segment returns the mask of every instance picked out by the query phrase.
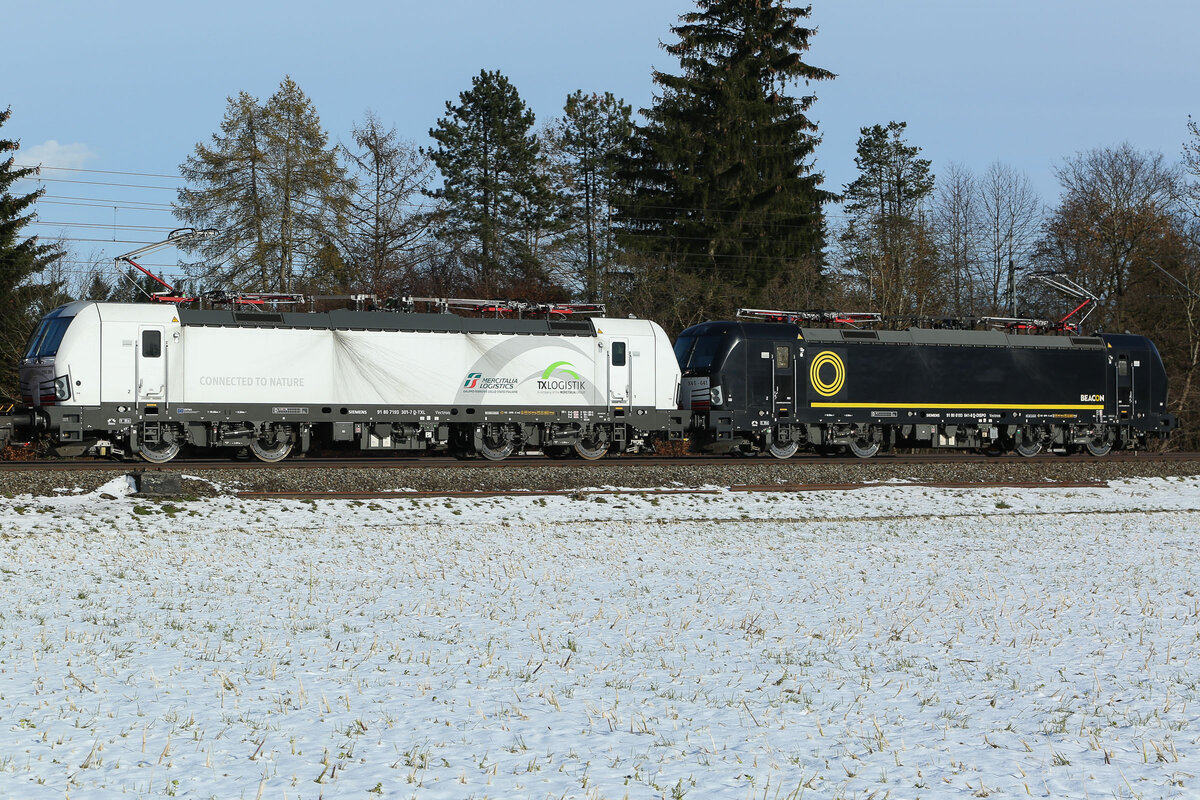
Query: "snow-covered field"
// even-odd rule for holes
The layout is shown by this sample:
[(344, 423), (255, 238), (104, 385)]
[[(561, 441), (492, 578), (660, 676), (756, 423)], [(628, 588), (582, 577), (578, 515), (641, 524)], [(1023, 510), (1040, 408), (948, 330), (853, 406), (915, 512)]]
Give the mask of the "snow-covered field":
[(1171, 797), (1200, 797), (1200, 478), (1135, 480), (1095, 489), (959, 490), (888, 486), (841, 493), (644, 495), (304, 502), (215, 499), (158, 503), (130, 496), (122, 478), (90, 495), (0, 500), (0, 797), (430, 798)]

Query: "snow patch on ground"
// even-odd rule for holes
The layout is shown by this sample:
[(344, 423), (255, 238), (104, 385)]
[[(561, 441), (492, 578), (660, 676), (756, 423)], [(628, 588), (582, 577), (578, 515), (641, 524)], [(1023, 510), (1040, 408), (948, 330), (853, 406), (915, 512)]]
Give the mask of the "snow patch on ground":
[(1200, 774), (1200, 584), (1197, 567), (1200, 479), (1143, 479), (1084, 489), (938, 489), (890, 484), (848, 492), (589, 495), (488, 498), (393, 498), (371, 501), (146, 500), (121, 477), (88, 494), (0, 500), (0, 785), (16, 797), (88, 798), (123, 792), (145, 797), (766, 797), (1192, 797)]

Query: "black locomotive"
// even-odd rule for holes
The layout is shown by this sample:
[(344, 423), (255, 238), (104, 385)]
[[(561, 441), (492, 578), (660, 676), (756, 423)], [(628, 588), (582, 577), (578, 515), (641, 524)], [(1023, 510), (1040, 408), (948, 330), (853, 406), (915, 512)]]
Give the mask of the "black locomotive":
[(848, 451), (864, 459), (891, 447), (968, 448), (1033, 456), (1045, 449), (1063, 452), (1085, 449), (1098, 457), (1114, 449), (1143, 446), (1148, 437), (1164, 437), (1179, 424), (1166, 410), (1167, 382), (1161, 359), (1151, 340), (1135, 335), (1026, 335), (994, 330), (875, 330), (802, 327), (795, 323), (735, 321), (708, 322), (683, 330), (674, 347), (682, 372), (681, 403), (692, 412), (692, 439), (710, 452), (762, 452), (786, 459), (803, 447), (824, 453)]

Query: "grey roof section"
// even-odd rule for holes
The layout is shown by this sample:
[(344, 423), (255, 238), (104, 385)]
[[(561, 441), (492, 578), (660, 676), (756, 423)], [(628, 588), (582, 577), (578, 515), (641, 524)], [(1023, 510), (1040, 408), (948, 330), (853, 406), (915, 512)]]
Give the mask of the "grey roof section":
[(595, 326), (590, 318), (567, 320), (521, 320), (463, 317), (451, 314), (410, 313), (341, 310), (326, 312), (290, 312), (207, 310), (179, 308), (180, 325), (187, 326), (358, 330), (373, 331), (397, 331), (534, 335), (595, 336)]
[(1102, 349), (1105, 342), (1098, 336), (1062, 336), (1038, 334), (1008, 334), (998, 331), (975, 331), (911, 328), (904, 331), (803, 328), (801, 332), (805, 340), (818, 343), (871, 342), (899, 344), (926, 344), (948, 346), (998, 347), (1056, 349), (1061, 348), (1089, 348)]

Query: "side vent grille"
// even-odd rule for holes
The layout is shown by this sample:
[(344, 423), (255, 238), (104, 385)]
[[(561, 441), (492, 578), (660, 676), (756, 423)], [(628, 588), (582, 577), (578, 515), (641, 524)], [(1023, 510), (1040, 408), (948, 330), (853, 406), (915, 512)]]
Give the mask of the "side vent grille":
[(551, 320), (549, 323), (549, 328), (552, 332), (573, 333), (588, 335), (593, 334), (593, 327), (591, 322), (580, 320)]
[(284, 320), (282, 314), (274, 313), (244, 312), (234, 312), (234, 318), (236, 322), (261, 325), (282, 324)]

